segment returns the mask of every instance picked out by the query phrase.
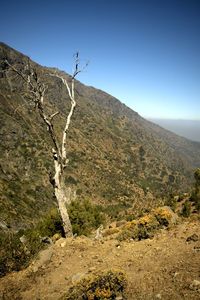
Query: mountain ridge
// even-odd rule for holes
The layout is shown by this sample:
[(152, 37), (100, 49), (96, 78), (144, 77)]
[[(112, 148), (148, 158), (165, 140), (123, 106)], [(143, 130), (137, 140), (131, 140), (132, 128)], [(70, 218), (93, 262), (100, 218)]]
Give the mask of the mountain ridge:
[[(191, 142), (174, 134), (167, 132), (156, 125), (144, 119), (138, 114), (107, 93), (93, 87), (86, 86), (76, 80), (75, 89), (77, 97), (77, 107), (74, 115), (69, 133), (67, 150), (70, 161), (66, 174), (66, 186), (70, 185), (74, 192), (74, 196), (79, 199), (88, 198), (98, 204), (115, 206), (121, 205), (122, 213), (126, 208), (135, 209), (149, 208), (150, 202), (152, 206), (167, 194), (181, 190), (185, 191), (189, 189), (193, 176), (193, 169), (200, 165), (200, 143)], [(23, 82), (10, 71), (5, 63), (5, 58), (17, 68), (23, 69), (28, 57), (0, 42), (0, 117), (1, 154), (0, 161), (0, 193), (1, 197), (0, 206), (1, 210), (0, 219), (15, 228), (31, 224), (47, 209), (56, 203), (49, 180), (49, 174), (53, 169), (50, 148), (51, 143), (45, 127), (33, 107), (29, 106), (27, 96)], [(49, 76), (54, 68), (43, 67), (30, 60), (31, 65), (44, 83), (48, 85), (48, 90), (45, 96), (46, 108), (48, 112), (60, 111), (60, 117), (56, 119), (55, 126), (59, 137), (63, 127), (65, 113), (69, 108), (69, 96), (58, 78)], [(69, 81), (71, 77), (62, 71), (55, 70)]]
[(176, 134), (192, 141), (200, 142), (200, 120), (190, 120), (184, 119), (186, 120), (180, 119), (167, 119), (153, 118), (149, 118), (150, 121), (161, 126), (163, 128), (172, 132), (176, 133)]

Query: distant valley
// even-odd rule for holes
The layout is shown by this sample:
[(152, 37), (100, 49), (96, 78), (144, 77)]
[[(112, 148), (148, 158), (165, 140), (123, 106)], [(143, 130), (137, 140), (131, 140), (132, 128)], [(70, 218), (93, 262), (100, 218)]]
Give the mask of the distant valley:
[(181, 136), (191, 140), (200, 142), (200, 120), (193, 120), (165, 119), (150, 118), (149, 121), (150, 121), (159, 125), (164, 128)]

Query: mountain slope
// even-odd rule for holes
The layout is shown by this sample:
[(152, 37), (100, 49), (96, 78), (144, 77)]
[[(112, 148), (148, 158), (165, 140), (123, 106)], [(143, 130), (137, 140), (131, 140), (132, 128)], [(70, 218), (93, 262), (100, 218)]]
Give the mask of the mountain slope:
[(200, 120), (193, 120), (165, 119), (149, 119), (150, 121), (155, 123), (168, 130), (193, 141), (197, 141), (200, 142)]
[[(77, 81), (76, 84), (77, 106), (69, 133), (67, 150), (70, 161), (66, 174), (66, 186), (70, 184), (79, 199), (90, 198), (93, 202), (109, 205), (120, 205), (122, 209), (134, 206), (134, 208), (148, 206), (150, 202), (156, 202), (157, 195), (165, 194), (172, 191), (187, 190), (192, 180), (193, 169), (200, 165), (200, 144), (192, 142), (173, 134), (146, 120), (120, 102), (120, 101), (104, 92), (84, 85)], [(49, 173), (53, 171), (50, 147), (51, 142), (45, 127), (34, 108), (28, 104), (26, 89), (19, 77), (9, 70), (4, 61), (6, 59), (17, 68), (23, 69), (28, 58), (22, 54), (2, 43), (0, 43), (0, 135), (1, 139), (0, 148), (0, 218), (1, 224), (5, 223), (17, 229), (32, 222), (55, 202), (52, 193), (53, 191), (49, 182)], [(32, 66), (48, 87), (45, 99), (47, 112), (51, 113), (60, 109), (61, 113), (55, 122), (55, 126), (60, 136), (65, 120), (65, 112), (69, 110), (69, 99), (67, 92), (59, 79), (50, 75), (56, 71), (69, 80), (69, 75), (56, 69), (43, 67), (31, 61)]]
[(147, 239), (139, 242), (131, 241), (120, 243), (111, 236), (105, 238), (103, 243), (84, 237), (79, 237), (75, 239), (59, 240), (39, 254), (37, 259), (25, 270), (18, 272), (14, 272), (0, 279), (0, 295), (2, 295), (2, 299), (41, 299), (45, 300), (66, 299), (65, 295), (70, 286), (78, 284), (79, 280), (86, 278), (95, 278), (95, 275), (110, 270), (121, 270), (126, 276), (128, 285), (127, 288), (127, 300), (150, 299), (159, 299), (168, 300), (172, 299), (181, 300), (199, 300), (199, 259), (200, 241), (194, 241), (187, 239), (193, 236), (200, 236), (200, 227), (199, 221), (188, 221), (168, 230), (163, 230), (152, 239)]

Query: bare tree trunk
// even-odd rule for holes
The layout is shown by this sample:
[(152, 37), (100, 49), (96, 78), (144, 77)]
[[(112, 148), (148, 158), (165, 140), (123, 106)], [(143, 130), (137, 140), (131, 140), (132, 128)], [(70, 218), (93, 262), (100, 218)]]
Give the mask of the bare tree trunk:
[(55, 195), (57, 200), (58, 206), (59, 211), (62, 219), (64, 232), (66, 237), (70, 237), (73, 236), (71, 223), (70, 220), (68, 212), (66, 207), (66, 203), (71, 199), (67, 198), (65, 191), (61, 186), (55, 188)]
[(79, 53), (77, 52), (75, 56), (75, 67), (69, 85), (65, 78), (61, 76), (56, 73), (48, 75), (58, 77), (63, 83), (67, 90), (69, 97), (71, 101), (71, 107), (69, 112), (66, 116), (66, 121), (64, 129), (62, 133), (62, 139), (60, 144), (55, 133), (53, 125), (53, 120), (60, 112), (56, 112), (49, 116), (45, 111), (44, 106), (44, 96), (47, 88), (44, 84), (40, 82), (36, 72), (32, 71), (30, 67), (30, 60), (25, 67), (24, 73), (18, 70), (6, 60), (5, 62), (9, 65), (11, 69), (21, 77), (26, 83), (30, 94), (30, 98), (32, 102), (38, 110), (40, 116), (43, 120), (47, 127), (47, 130), (51, 139), (54, 148), (52, 150), (54, 162), (55, 173), (53, 177), (51, 182), (54, 188), (55, 197), (56, 197), (60, 214), (63, 222), (63, 227), (66, 238), (73, 235), (72, 228), (69, 216), (67, 209), (67, 204), (70, 204), (71, 200), (71, 192), (70, 188), (67, 189), (64, 184), (64, 171), (69, 161), (67, 157), (67, 152), (66, 148), (67, 144), (67, 135), (76, 104), (74, 91), (75, 77), (89, 64), (86, 63), (85, 67), (79, 70)]
[(71, 197), (70, 189), (67, 190), (65, 186), (63, 181), (64, 181), (62, 174), (62, 165), (58, 162), (56, 154), (55, 155), (55, 151), (53, 155), (54, 157), (54, 162), (55, 172), (53, 184), (55, 196), (57, 201), (59, 211), (62, 219), (64, 232), (66, 237), (70, 237), (73, 236), (72, 228), (69, 216), (66, 205), (71, 203)]

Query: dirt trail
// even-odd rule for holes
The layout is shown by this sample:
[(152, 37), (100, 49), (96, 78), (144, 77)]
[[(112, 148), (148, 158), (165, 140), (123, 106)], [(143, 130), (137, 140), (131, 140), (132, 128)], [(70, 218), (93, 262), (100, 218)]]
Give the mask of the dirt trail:
[[(105, 238), (102, 242), (95, 241), (91, 239), (83, 237), (67, 240), (61, 239), (40, 254), (40, 258), (25, 270), (15, 273), (10, 274), (0, 280), (0, 299), (43, 299), (54, 300), (58, 299), (68, 290), (69, 286), (88, 274), (98, 273), (99, 271), (113, 269), (122, 270), (126, 273), (128, 281), (128, 299), (132, 300), (137, 299), (168, 299), (172, 300), (177, 299), (200, 299), (200, 221), (192, 221), (180, 224), (169, 230), (161, 230), (153, 239), (149, 239), (138, 242), (119, 242), (109, 237)], [(185, 239), (194, 234), (198, 235), (198, 240), (192, 240), (188, 242)]]

